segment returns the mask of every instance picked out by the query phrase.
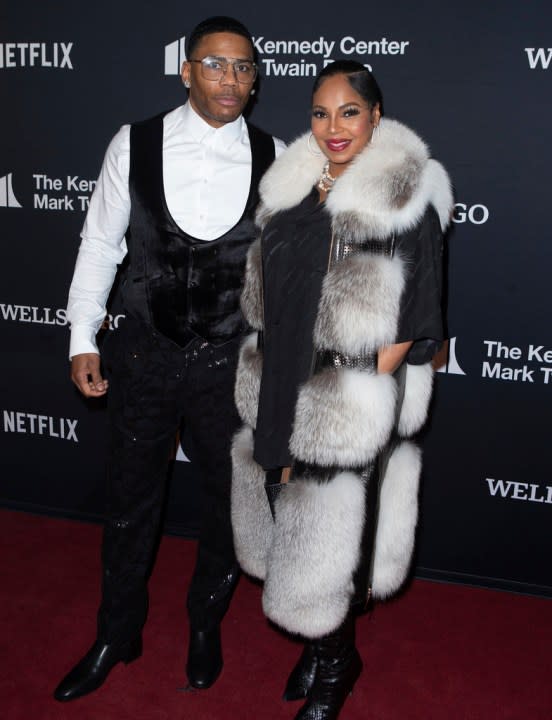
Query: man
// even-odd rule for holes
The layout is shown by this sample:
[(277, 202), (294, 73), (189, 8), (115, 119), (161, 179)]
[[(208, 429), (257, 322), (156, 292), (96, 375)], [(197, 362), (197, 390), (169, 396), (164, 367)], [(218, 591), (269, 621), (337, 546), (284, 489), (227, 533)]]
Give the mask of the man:
[(230, 17), (213, 17), (199, 24), (190, 35), (181, 77), (190, 94), (186, 104), (162, 116), (121, 128), (110, 144), (88, 212), (69, 297), (68, 316), (71, 323), (72, 380), (86, 397), (99, 397), (108, 392), (108, 381), (102, 374), (95, 336), (104, 318), (106, 301), (119, 265), (128, 252), (128, 266), (123, 281), (124, 327), (108, 339), (102, 357), (110, 377), (108, 399), (110, 430), (108, 469), (108, 510), (102, 550), (103, 582), (96, 643), (54, 691), (57, 700), (68, 701), (99, 688), (117, 662), (130, 662), (141, 655), (141, 632), (147, 613), (147, 580), (158, 536), (168, 463), (181, 419), (189, 426), (203, 476), (205, 507), (195, 570), (188, 596), (190, 638), (187, 671), (191, 686), (206, 689), (216, 680), (222, 668), (220, 625), (238, 577), (230, 523), (230, 440), (239, 423), (233, 401), (234, 370), (245, 323), (238, 305), (246, 252), (254, 234), (253, 217), (259, 179), (283, 144), (245, 122), (241, 114), (253, 92), (256, 70), (251, 36), (243, 25)]

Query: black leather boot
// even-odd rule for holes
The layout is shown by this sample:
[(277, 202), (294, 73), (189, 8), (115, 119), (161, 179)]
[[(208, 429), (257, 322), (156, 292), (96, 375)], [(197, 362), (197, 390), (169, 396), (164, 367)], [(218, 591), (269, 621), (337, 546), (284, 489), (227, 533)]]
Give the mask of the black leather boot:
[(347, 696), (351, 693), (352, 689), (362, 670), (362, 662), (354, 643), (354, 618), (351, 614), (342, 626), (335, 632), (321, 638), (314, 643), (318, 662), (314, 681), (307, 701), (296, 716), (295, 720), (337, 720)]
[(190, 686), (198, 689), (207, 689), (213, 685), (222, 671), (223, 663), (221, 646), (220, 625), (216, 624), (211, 630), (202, 631), (191, 628), (190, 633), (188, 656), (186, 670)]
[(240, 575), (239, 566), (236, 564), (229, 569), (212, 592), (201, 603), (201, 594), (194, 595), (192, 604), (190, 594), (188, 598), (188, 608), (190, 616), (190, 628), (188, 652), (186, 671), (190, 687), (198, 689), (206, 689), (212, 686), (219, 676), (223, 667), (223, 659), (221, 645), (221, 623)]
[(312, 688), (315, 678), (318, 663), (315, 646), (312, 642), (307, 642), (299, 659), (289, 676), (283, 696), (284, 701), (292, 701), (306, 698)]
[(97, 640), (89, 651), (73, 669), (63, 679), (54, 692), (54, 698), (59, 701), (64, 702), (72, 700), (92, 692), (99, 688), (107, 678), (114, 666), (120, 662), (128, 664), (142, 655), (142, 640), (141, 635), (130, 641), (120, 644), (114, 643), (110, 644)]

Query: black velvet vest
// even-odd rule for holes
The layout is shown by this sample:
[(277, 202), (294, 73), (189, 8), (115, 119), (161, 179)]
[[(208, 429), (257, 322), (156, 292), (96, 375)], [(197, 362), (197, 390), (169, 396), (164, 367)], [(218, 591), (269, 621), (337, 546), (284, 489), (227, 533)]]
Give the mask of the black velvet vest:
[(273, 138), (248, 123), (252, 160), (250, 189), (244, 212), (236, 225), (218, 239), (205, 241), (194, 238), (177, 226), (168, 209), (163, 186), (163, 114), (131, 126), (129, 187), (131, 202), (130, 222), (126, 237), (129, 263), (123, 283), (123, 300), (126, 313), (139, 319), (183, 348), (198, 337), (219, 345), (239, 335), (247, 327), (238, 304), (242, 288), (246, 253), (255, 236), (254, 213), (258, 200), (258, 182), (274, 158)]

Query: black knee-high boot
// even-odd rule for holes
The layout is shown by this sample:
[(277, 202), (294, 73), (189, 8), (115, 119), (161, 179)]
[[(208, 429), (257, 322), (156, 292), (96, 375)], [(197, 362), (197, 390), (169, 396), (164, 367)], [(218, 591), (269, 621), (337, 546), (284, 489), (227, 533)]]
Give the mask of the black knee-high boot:
[(315, 641), (314, 646), (317, 659), (317, 664), (315, 676), (307, 701), (296, 716), (295, 720), (336, 720), (347, 697), (350, 693), (362, 670), (362, 662), (355, 646), (355, 617), (351, 612), (346, 620), (338, 630)]

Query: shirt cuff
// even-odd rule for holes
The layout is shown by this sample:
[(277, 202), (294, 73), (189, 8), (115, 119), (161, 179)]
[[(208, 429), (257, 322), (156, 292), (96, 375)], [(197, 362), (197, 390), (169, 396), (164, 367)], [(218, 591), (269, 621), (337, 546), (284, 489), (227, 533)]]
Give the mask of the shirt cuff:
[(71, 331), (69, 357), (70, 359), (78, 354), (87, 353), (94, 353), (99, 354), (98, 346), (95, 341), (97, 331), (95, 328), (87, 326), (72, 326)]

